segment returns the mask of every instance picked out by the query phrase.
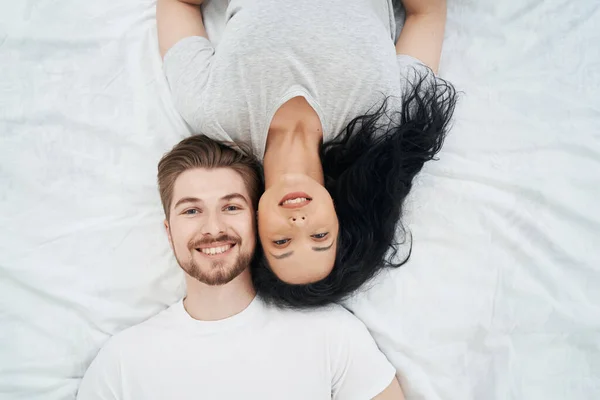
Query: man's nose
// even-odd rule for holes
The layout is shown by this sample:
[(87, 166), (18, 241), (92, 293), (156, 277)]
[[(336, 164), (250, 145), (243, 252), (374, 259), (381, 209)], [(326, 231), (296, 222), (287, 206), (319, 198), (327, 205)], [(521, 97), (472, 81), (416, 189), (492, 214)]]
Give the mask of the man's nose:
[(225, 227), (223, 223), (222, 219), (218, 213), (211, 213), (205, 217), (203, 227), (202, 225), (201, 233), (204, 235), (211, 235), (216, 236), (225, 232)]
[(289, 217), (289, 222), (293, 225), (298, 226), (300, 227), (305, 225), (307, 220), (307, 219), (305, 215), (294, 215)]

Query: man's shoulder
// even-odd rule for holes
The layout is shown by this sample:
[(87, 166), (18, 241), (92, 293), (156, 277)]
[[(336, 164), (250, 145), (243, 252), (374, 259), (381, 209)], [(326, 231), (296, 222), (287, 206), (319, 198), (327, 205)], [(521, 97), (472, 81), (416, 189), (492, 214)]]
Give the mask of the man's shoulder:
[(103, 347), (103, 351), (110, 354), (122, 354), (123, 349), (130, 349), (144, 345), (148, 341), (155, 341), (161, 332), (168, 332), (173, 318), (173, 308), (178, 305), (175, 304), (142, 322), (124, 329), (111, 337)]

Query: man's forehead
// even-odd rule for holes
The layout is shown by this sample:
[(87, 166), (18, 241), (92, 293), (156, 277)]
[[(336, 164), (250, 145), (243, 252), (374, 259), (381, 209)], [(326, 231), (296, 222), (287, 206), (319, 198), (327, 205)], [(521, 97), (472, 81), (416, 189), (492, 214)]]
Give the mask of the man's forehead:
[(197, 168), (184, 171), (176, 179), (173, 191), (173, 199), (177, 202), (177, 198), (188, 197), (195, 197), (203, 199), (220, 198), (231, 193), (239, 193), (247, 197), (248, 195), (243, 179), (236, 171), (228, 168), (207, 169), (201, 168)]

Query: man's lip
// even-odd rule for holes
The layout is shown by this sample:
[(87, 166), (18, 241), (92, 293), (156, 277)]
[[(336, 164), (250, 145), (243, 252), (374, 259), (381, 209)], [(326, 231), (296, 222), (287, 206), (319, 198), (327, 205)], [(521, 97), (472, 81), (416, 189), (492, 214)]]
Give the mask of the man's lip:
[(234, 242), (213, 242), (213, 243), (197, 246), (196, 249), (204, 249), (216, 247), (220, 247), (228, 245), (232, 245), (232, 248), (236, 243)]
[(291, 199), (298, 198), (305, 198), (309, 199), (310, 202), (312, 199), (309, 195), (303, 192), (292, 192), (287, 194), (280, 200), (279, 205), (281, 206), (283, 202), (284, 202)]
[[(233, 243), (231, 247), (224, 252), (222, 253), (210, 254), (206, 254), (202, 252), (201, 248), (195, 248), (195, 250), (203, 256), (208, 257), (214, 258), (217, 257), (224, 256), (228, 255), (231, 250), (235, 247), (235, 243)], [(205, 247), (203, 248), (217, 247), (219, 246), (211, 246), (209, 247)]]

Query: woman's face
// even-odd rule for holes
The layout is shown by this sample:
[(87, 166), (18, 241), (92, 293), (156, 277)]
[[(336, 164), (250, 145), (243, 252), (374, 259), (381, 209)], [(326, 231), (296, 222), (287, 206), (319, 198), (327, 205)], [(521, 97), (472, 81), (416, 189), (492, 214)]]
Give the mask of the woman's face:
[(259, 201), (258, 214), (259, 235), (264, 252), (272, 270), (282, 281), (292, 284), (305, 284), (323, 279), (331, 272), (335, 259), (339, 226), (332, 199), (327, 190), (319, 183), (306, 175), (288, 174), (266, 190)]

